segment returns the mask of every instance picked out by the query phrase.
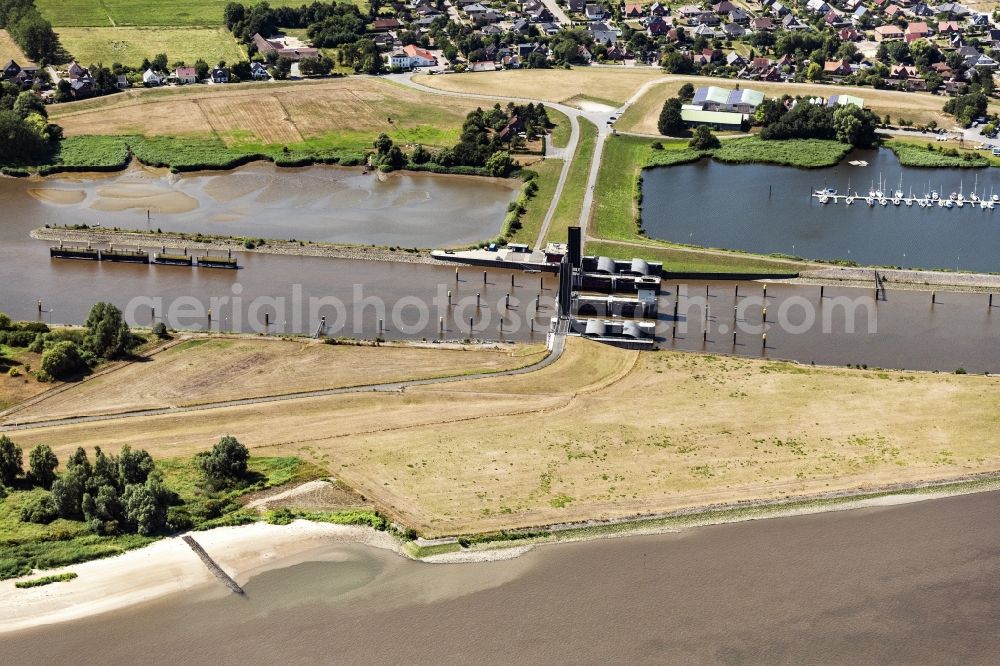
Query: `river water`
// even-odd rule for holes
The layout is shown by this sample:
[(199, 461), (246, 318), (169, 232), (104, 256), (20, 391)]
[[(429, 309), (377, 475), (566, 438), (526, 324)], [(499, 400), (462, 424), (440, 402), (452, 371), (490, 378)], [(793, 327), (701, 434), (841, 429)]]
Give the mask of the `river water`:
[(423, 564), (360, 546), (334, 546), (314, 553), (312, 561), (252, 577), (245, 598), (235, 597), (217, 582), (132, 609), (3, 637), (5, 663), (170, 663), (213, 664), (288, 663), (538, 664), (677, 663), (939, 663), (994, 664), (1000, 643), (1000, 494), (992, 492), (909, 504), (691, 529), (679, 533), (542, 547), (512, 561), (474, 564)]
[[(315, 334), (326, 317), (323, 333), (333, 336), (398, 339), (462, 339), (473, 338), (543, 341), (554, 309), (556, 279), (552, 275), (493, 270), (462, 267), (456, 280), (454, 266), (395, 263), (236, 252), (242, 270), (230, 270), (49, 259), (47, 242), (32, 240), (28, 234), (68, 206), (38, 200), (56, 196), (28, 190), (86, 188), (88, 199), (100, 200), (97, 183), (118, 182), (144, 171), (121, 175), (33, 181), (0, 178), (0, 309), (19, 319), (43, 319), (54, 323), (81, 324), (94, 301), (107, 299), (122, 308), (131, 324), (149, 326), (156, 319), (176, 328), (271, 333)], [(831, 288), (820, 302), (817, 287), (787, 284), (773, 285), (768, 295), (769, 321), (767, 344), (761, 344), (762, 304), (746, 300), (761, 293), (760, 284), (740, 282), (741, 298), (734, 300), (735, 283), (710, 285), (709, 299), (702, 298), (705, 282), (685, 283), (676, 337), (672, 310), (678, 285), (665, 284), (657, 330), (658, 347), (840, 365), (847, 364), (945, 371), (1000, 372), (1000, 298), (994, 308), (987, 307), (986, 294), (939, 294), (933, 307), (928, 293), (890, 290), (876, 306), (870, 289)], [(236, 178), (235, 190), (247, 173), (271, 172), (295, 175), (296, 171), (256, 165), (247, 172), (191, 176), (185, 191), (227, 190), (226, 177)], [(732, 340), (733, 305), (740, 305), (737, 341)], [(834, 298), (846, 298), (858, 308), (852, 318)], [(302, 176), (339, 171), (322, 167), (302, 170)], [(145, 223), (144, 215), (128, 210), (115, 213)], [(505, 199), (498, 194), (482, 206), (500, 205)], [(704, 304), (708, 303), (708, 335), (704, 335)], [(434, 222), (442, 229), (450, 229), (451, 220)], [(156, 213), (155, 221), (176, 216)], [(298, 211), (289, 199), (289, 211)]]
[[(702, 246), (742, 250), (758, 253), (783, 253), (811, 259), (846, 259), (865, 265), (1000, 272), (1000, 206), (992, 211), (969, 207), (948, 209), (900, 205), (870, 208), (860, 199), (849, 207), (842, 203), (822, 205), (808, 194), (823, 187), (865, 194), (883, 178), (883, 191), (894, 191), (902, 180), (903, 195), (921, 196), (929, 188), (946, 194), (963, 189), (966, 198), (976, 186), (980, 195), (1000, 192), (1000, 169), (925, 169), (903, 168), (890, 150), (856, 151), (836, 167), (812, 170), (764, 165), (727, 165), (709, 159), (686, 165), (646, 170), (643, 181), (643, 226), (650, 237)], [(850, 166), (851, 160), (866, 160), (869, 166)]]

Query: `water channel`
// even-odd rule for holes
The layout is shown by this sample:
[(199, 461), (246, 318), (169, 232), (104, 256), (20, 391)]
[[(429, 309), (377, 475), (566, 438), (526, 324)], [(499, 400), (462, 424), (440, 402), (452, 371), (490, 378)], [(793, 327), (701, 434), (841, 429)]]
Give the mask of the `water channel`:
[[(934, 189), (942, 196), (961, 191), (967, 199), (976, 188), (979, 196), (1000, 195), (1000, 169), (926, 169), (901, 167), (893, 152), (885, 149), (877, 151), (856, 151), (835, 167), (811, 170), (765, 165), (729, 165), (706, 159), (692, 164), (646, 170), (643, 180), (643, 227), (651, 237), (700, 246), (742, 250), (757, 253), (782, 253), (810, 259), (843, 259), (866, 265), (994, 272), (1000, 271), (1000, 204), (992, 211), (969, 206), (952, 209), (899, 205), (868, 207), (861, 198), (848, 207), (844, 202), (821, 204), (809, 194), (824, 187), (866, 195), (871, 187), (890, 193), (900, 188), (906, 196), (918, 197)], [(850, 161), (867, 161), (867, 166), (851, 166)]]

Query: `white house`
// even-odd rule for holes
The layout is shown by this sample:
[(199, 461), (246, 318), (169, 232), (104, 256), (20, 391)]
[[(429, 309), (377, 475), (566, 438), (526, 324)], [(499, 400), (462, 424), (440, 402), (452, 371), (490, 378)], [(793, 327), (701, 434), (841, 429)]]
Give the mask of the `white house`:
[(404, 47), (401, 51), (397, 51), (390, 54), (388, 60), (390, 67), (399, 67), (403, 69), (410, 69), (416, 67), (435, 67), (438, 63), (437, 58), (430, 52), (415, 45), (411, 44)]
[(160, 86), (163, 82), (163, 77), (159, 74), (150, 68), (143, 73), (142, 78), (144, 85), (149, 86)]

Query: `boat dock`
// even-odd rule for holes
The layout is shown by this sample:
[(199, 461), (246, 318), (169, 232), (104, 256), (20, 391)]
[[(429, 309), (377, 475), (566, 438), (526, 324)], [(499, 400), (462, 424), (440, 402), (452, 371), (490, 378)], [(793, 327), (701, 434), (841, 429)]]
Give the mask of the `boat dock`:
[(78, 246), (66, 245), (61, 242), (58, 246), (50, 246), (50, 257), (56, 259), (68, 259), (133, 263), (210, 268), (238, 269), (239, 265), (229, 250), (225, 256), (216, 256), (207, 253), (201, 256), (194, 256), (184, 249), (182, 253), (168, 253), (165, 248), (153, 253), (139, 247), (98, 249), (90, 246)]
[(822, 204), (830, 203), (834, 204), (843, 203), (847, 205), (857, 204), (870, 207), (905, 206), (910, 207), (916, 205), (922, 208), (937, 207), (948, 209), (957, 208), (966, 208), (992, 211), (1000, 205), (1000, 201), (992, 199), (967, 199), (963, 197), (952, 198), (914, 197), (907, 196), (899, 197), (885, 195), (881, 197), (856, 194), (847, 195), (831, 193), (814, 192), (809, 196)]

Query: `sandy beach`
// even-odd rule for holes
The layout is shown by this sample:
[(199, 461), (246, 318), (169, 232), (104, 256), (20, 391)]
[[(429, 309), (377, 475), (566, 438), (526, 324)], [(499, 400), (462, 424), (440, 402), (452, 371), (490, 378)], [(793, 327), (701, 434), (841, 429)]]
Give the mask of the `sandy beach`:
[[(73, 571), (79, 577), (71, 581), (24, 589), (15, 588), (15, 580), (0, 581), (0, 634), (82, 618), (146, 602), (214, 581), (214, 576), (180, 536), (165, 539), (116, 557), (87, 562), (43, 572), (47, 575)], [(331, 544), (357, 543), (398, 552), (398, 542), (390, 535), (367, 528), (300, 521), (283, 526), (255, 523), (247, 526), (218, 528), (191, 534), (224, 571), (242, 584), (252, 576), (267, 570), (291, 565), (305, 553)], [(219, 593), (228, 593), (220, 582)]]

